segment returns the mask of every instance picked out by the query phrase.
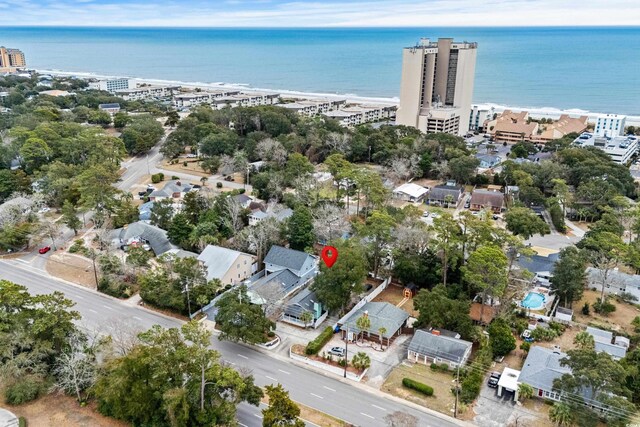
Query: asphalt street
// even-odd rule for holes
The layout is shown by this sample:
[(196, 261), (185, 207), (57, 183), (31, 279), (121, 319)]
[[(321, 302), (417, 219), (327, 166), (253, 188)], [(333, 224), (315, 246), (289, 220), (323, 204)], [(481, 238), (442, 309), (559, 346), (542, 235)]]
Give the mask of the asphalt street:
[[(256, 384), (261, 386), (280, 382), (290, 393), (292, 399), (358, 426), (386, 426), (384, 416), (395, 411), (402, 411), (418, 417), (420, 427), (461, 425), (456, 420), (440, 415), (426, 413), (391, 399), (365, 386), (351, 384), (295, 365), (289, 360), (273, 354), (267, 354), (251, 347), (219, 340), (215, 336), (212, 340), (212, 347), (219, 351), (223, 359), (238, 369), (248, 369), (254, 376)], [(19, 260), (1, 260), (0, 265), (0, 277), (25, 286), (31, 293), (38, 294), (60, 291), (77, 304), (74, 308), (81, 313), (83, 327), (105, 333), (114, 333), (124, 323), (130, 327), (145, 330), (156, 324), (167, 328), (180, 326), (183, 322), (138, 306), (133, 306), (111, 297), (52, 278), (46, 273), (33, 268), (26, 262)], [(239, 407), (238, 416), (240, 423), (247, 426), (261, 425), (261, 409), (248, 405)]]

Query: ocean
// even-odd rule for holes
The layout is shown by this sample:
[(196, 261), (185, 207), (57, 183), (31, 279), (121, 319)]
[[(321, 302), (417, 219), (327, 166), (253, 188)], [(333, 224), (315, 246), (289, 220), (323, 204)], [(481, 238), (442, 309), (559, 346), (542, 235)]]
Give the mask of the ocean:
[(474, 102), (552, 111), (559, 109), (580, 112), (607, 112), (640, 116), (640, 56), (632, 49), (640, 44), (640, 27), (596, 27), (565, 28), (559, 27), (504, 28), (368, 28), (312, 29), (195, 29), (173, 28), (98, 28), (0, 27), (0, 45), (23, 49), (30, 68), (172, 81), (239, 84), (254, 88), (394, 99), (399, 93), (402, 48), (414, 44), (422, 37), (432, 38), (445, 37), (478, 42)]

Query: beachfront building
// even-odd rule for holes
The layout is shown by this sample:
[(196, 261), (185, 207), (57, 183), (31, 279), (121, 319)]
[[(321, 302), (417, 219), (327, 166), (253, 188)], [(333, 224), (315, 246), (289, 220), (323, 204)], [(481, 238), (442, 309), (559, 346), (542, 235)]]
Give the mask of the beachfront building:
[(463, 42), (455, 42), (450, 38), (442, 38), (435, 42), (423, 38), (417, 45), (403, 49), (403, 61), (400, 94), (400, 105), (395, 122), (399, 125), (412, 126), (426, 133), (441, 132), (462, 135), (468, 133), (474, 82), (477, 43)]
[(538, 133), (532, 136), (532, 141), (544, 143), (552, 141), (563, 137), (571, 133), (575, 133), (580, 134), (588, 129), (588, 116), (582, 116), (575, 118), (565, 114), (562, 114), (559, 119), (551, 124), (540, 124)]
[(89, 83), (89, 89), (100, 90), (115, 93), (115, 91), (135, 88), (135, 81), (125, 78), (115, 78), (109, 79), (101, 80)]
[(213, 104), (215, 100), (231, 96), (240, 94), (240, 90), (209, 90), (205, 92), (191, 92), (178, 94), (173, 97), (173, 103), (175, 108), (182, 109), (187, 109), (198, 105), (207, 104)]
[(501, 115), (486, 123), (487, 132), (498, 142), (502, 142), (515, 143), (525, 141), (531, 141), (533, 137), (538, 131), (539, 124), (530, 120), (528, 111), (514, 112), (510, 110), (505, 110)]
[(594, 135), (602, 137), (612, 137), (624, 135), (626, 116), (622, 115), (612, 114), (601, 114), (597, 116), (594, 131)]
[(218, 110), (225, 108), (250, 107), (273, 105), (277, 104), (280, 97), (280, 95), (276, 93), (266, 93), (254, 92), (248, 93), (242, 92), (238, 94), (226, 96), (213, 100), (211, 104), (212, 108)]
[(471, 109), (469, 121), (469, 131), (486, 132), (485, 124), (489, 121), (493, 119), (495, 114), (495, 108), (487, 106), (479, 105), (473, 105)]
[(383, 105), (354, 105), (342, 108), (338, 110), (323, 113), (323, 116), (337, 120), (341, 126), (347, 127), (351, 127), (370, 122), (387, 119), (391, 118), (395, 113), (395, 107)]
[(15, 72), (22, 68), (26, 68), (26, 62), (25, 57), (22, 51), (18, 49), (12, 48), (7, 48), (3, 46), (0, 46), (0, 73), (6, 73)]
[(293, 102), (277, 104), (280, 107), (297, 112), (299, 114), (309, 117), (313, 117), (333, 111), (338, 110), (346, 104), (346, 100), (315, 99), (305, 99), (301, 100), (297, 99)]
[(627, 165), (638, 152), (638, 137), (632, 136), (625, 136), (605, 137), (597, 136), (593, 133), (585, 132), (575, 139), (573, 143), (580, 147), (594, 147), (603, 151), (609, 155), (613, 161), (619, 164)]
[(158, 99), (169, 98), (180, 91), (180, 86), (149, 86), (144, 86), (128, 89), (120, 89), (115, 91), (115, 94), (127, 101), (137, 101), (151, 99)]

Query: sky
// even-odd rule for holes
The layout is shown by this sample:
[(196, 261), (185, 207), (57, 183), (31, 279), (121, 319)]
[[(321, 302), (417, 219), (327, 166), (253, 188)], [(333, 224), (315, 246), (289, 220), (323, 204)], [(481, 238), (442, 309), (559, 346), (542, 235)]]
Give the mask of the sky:
[(172, 27), (371, 27), (480, 26), (611, 26), (640, 25), (640, 1), (636, 0), (345, 0), (99, 0), (0, 0), (0, 26), (149, 26)]

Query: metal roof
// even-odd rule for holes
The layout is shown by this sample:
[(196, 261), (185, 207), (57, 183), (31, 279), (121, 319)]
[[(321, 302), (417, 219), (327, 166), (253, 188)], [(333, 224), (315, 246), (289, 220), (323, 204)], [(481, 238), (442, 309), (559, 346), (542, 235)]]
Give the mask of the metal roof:
[(415, 332), (414, 336), (409, 345), (409, 350), (432, 358), (436, 357), (454, 362), (461, 362), (467, 352), (473, 343), (467, 341), (443, 335), (436, 335), (431, 332), (418, 329)]

